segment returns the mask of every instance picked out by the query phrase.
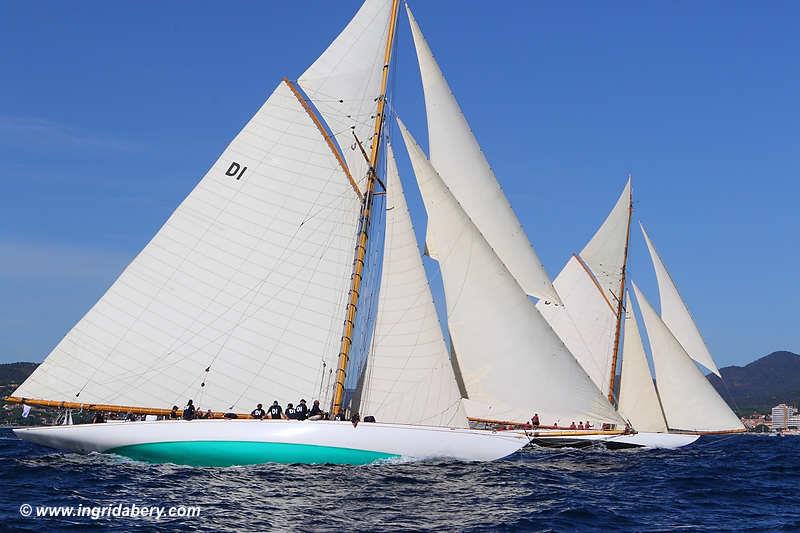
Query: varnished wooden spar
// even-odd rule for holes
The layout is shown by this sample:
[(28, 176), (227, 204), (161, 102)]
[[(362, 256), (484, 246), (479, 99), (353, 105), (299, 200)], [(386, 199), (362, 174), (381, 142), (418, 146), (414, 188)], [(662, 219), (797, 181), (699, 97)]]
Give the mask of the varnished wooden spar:
[(347, 177), (352, 187), (360, 200), (363, 196), (359, 188), (341, 154), (334, 143), (332, 138), (327, 132), (321, 121), (314, 111), (297, 88), (289, 79), (284, 77), (283, 81), (291, 91), (313, 122), (325, 140), (332, 153)]
[[(614, 343), (609, 381), (608, 401), (614, 405), (614, 390), (616, 378), (616, 371), (620, 341), (623, 307), (623, 303), (626, 275), (627, 260), (629, 247), (630, 231), (630, 227), (633, 207), (632, 200), (632, 183), (629, 198), (628, 221), (626, 231), (626, 238), (624, 250), (624, 256), (622, 268), (620, 288), (617, 297), (618, 302)], [(627, 179), (631, 180), (630, 173)]]
[[(9, 403), (26, 404), (24, 405), (43, 407), (52, 407), (62, 409), (72, 409), (98, 412), (109, 412), (126, 414), (168, 416), (171, 414), (171, 409), (114, 405), (110, 404), (98, 404), (60, 401), (39, 399), (24, 398), (10, 396), (2, 399)], [(253, 418), (249, 413), (235, 413), (237, 418)], [(212, 418), (224, 418), (225, 413), (219, 412), (212, 412)], [(182, 417), (183, 411), (178, 409), (177, 414)], [(195, 413), (200, 414), (200, 410)]]
[(352, 344), (352, 338), (363, 275), (375, 185), (377, 179), (376, 170), (378, 164), (385, 108), (387, 87), (397, 18), (399, 7), (399, 0), (393, 0), (386, 44), (384, 54), (384, 61), (377, 110), (375, 117), (375, 125), (369, 162), (370, 166), (360, 215), (361, 223), (355, 254), (351, 279), (351, 286), (341, 342), (331, 409), (331, 413), (335, 415), (342, 406), (347, 365)]

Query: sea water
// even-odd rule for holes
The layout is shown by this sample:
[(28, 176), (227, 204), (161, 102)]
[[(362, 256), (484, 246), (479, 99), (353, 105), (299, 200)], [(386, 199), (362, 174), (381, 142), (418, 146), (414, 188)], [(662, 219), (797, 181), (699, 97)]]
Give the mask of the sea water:
[[(9, 429), (0, 429), (0, 530), (58, 531), (131, 530), (266, 531), (270, 530), (339, 531), (726, 531), (800, 531), (800, 438), (746, 435), (707, 437), (684, 449), (608, 451), (601, 448), (576, 450), (527, 449), (501, 461), (486, 463), (393, 461), (365, 466), (262, 465), (245, 467), (209, 468), (146, 464), (108, 455), (62, 453), (17, 440)], [(116, 516), (36, 517), (36, 509), (45, 506), (93, 509), (199, 507), (199, 516), (126, 516), (118, 511)]]

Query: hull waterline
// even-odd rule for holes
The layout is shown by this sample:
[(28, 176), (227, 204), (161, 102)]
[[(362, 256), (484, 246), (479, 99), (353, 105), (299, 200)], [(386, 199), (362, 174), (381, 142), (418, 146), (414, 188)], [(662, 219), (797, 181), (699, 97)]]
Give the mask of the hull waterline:
[(372, 423), (362, 423), (355, 427), (349, 422), (269, 420), (196, 420), (190, 421), (122, 422), (65, 426), (55, 426), (14, 429), (15, 434), (21, 439), (53, 448), (81, 453), (99, 452), (115, 454), (146, 462), (181, 464), (199, 466), (225, 466), (270, 463), (335, 464), (364, 464), (400, 457), (413, 459), (446, 458), (468, 461), (487, 461), (499, 459), (517, 451), (529, 442), (526, 437), (495, 432), (453, 428)]

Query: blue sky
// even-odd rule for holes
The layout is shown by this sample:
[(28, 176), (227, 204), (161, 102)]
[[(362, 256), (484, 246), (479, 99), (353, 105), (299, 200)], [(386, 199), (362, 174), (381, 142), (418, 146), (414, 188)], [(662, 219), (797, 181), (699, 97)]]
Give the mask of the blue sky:
[[(507, 5), (444, 1), (410, 4), (497, 175), (552, 276), (556, 274), (571, 253), (580, 249), (612, 206), (629, 172), (634, 176), (635, 218), (643, 220), (682, 292), (720, 365), (745, 363), (779, 348), (800, 352), (799, 159), (800, 42), (795, 31), (800, 5), (792, 2), (511, 2)], [(294, 79), (312, 62), (355, 11), (358, 2), (119, 3), (7, 2), (0, 5), (0, 183), (0, 361), (41, 360), (102, 293), (163, 222), (284, 75)], [(421, 142), (426, 138), (422, 94), (408, 25), (402, 14), (394, 104)], [(655, 282), (640, 234), (633, 234), (632, 275), (653, 302), (657, 302)], [(413, 183), (404, 155), (400, 162), (406, 184)], [(421, 216), (420, 199), (411, 191), (412, 208)]]

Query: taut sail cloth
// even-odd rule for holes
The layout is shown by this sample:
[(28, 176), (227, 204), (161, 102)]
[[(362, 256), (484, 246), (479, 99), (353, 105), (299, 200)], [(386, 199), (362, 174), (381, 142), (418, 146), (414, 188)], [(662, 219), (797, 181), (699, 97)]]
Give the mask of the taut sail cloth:
[(466, 408), (468, 417), (525, 422), (537, 411), (544, 423), (568, 423), (574, 420), (621, 423), (621, 419), (538, 312), (523, 290), (452, 194), (405, 127), (399, 123), (407, 147), (428, 215), (426, 243), (429, 255), (438, 261), (443, 279), (449, 328), (468, 397)]
[(695, 432), (723, 432), (744, 430), (742, 423), (716, 391), (664, 322), (658, 315), (634, 283), (634, 291), (641, 310), (653, 357), (659, 395), (668, 427), (672, 430)]
[(327, 49), (298, 79), (299, 84), (310, 98), (326, 122), (343, 153), (354, 180), (361, 181), (367, 174), (368, 164), (355, 143), (354, 133), (366, 148), (376, 141), (372, 137), (374, 132), (376, 100), (380, 95), (380, 88), (386, 38), (392, 12), (392, 2), (385, 0), (366, 0), (351, 21)]
[(430, 161), (438, 171), (450, 190), (524, 291), (533, 296), (556, 302), (560, 301), (543, 266), (501, 188), (428, 46), (410, 10), (406, 6), (416, 48), (423, 85), (428, 122)]
[(629, 180), (611, 212), (580, 254), (572, 257), (554, 280), (554, 285), (564, 305), (557, 305), (541, 299), (536, 306), (598, 388), (606, 395), (610, 393), (612, 367), (614, 359), (615, 337), (618, 320), (617, 312), (623, 278), (630, 220), (631, 184)]
[[(322, 368), (335, 366), (351, 272), (360, 201), (331, 148), (288, 83), (281, 83), (154, 237), (101, 298), (55, 348), (38, 369), (14, 392), (17, 397), (160, 408), (183, 404), (191, 396), (201, 408), (248, 410), (257, 403), (275, 400), (284, 402), (317, 396), (322, 389)], [(353, 21), (300, 80), (333, 129), (340, 128), (330, 99), (343, 100), (340, 120), (357, 119), (357, 131), (362, 133), (366, 101), (373, 107), (383, 60), (374, 59), (385, 47), (388, 1), (368, 0)]]
[(630, 296), (626, 293), (626, 310), (623, 351), (618, 409), (620, 413), (635, 428), (639, 431), (650, 432), (667, 432), (667, 427), (656, 390), (653, 382)]
[(644, 237), (653, 263), (659, 289), (662, 319), (689, 355), (693, 359), (721, 378), (721, 374), (701, 335), (699, 330), (669, 273), (640, 222), (640, 227)]
[(378, 310), (374, 335), (373, 348), (368, 358), (363, 397), (360, 408), (362, 415), (374, 415), (378, 421), (385, 422), (466, 427), (467, 421), (432, 297), (391, 147), (387, 146), (386, 200), (387, 204), (384, 255)]
[(627, 257), (627, 248), (631, 215), (632, 197), (632, 187), (630, 177), (614, 207), (596, 233), (579, 254), (583, 260), (593, 272), (598, 282), (611, 302), (615, 304), (621, 299), (620, 288)]

